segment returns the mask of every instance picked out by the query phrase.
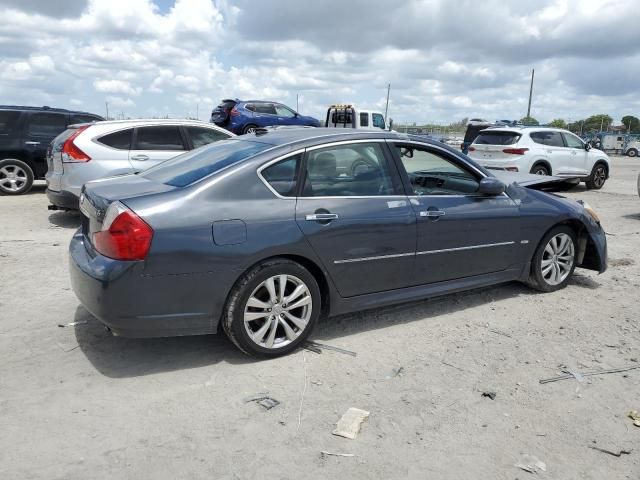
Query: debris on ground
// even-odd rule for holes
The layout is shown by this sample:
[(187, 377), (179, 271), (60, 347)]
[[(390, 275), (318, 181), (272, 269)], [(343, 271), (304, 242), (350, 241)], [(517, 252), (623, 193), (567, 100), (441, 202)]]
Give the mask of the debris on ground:
[(386, 376), (385, 379), (388, 379), (400, 376), (404, 373), (404, 367), (400, 367), (392, 369), (391, 374)]
[(628, 413), (628, 417), (632, 419), (635, 426), (640, 427), (640, 412), (636, 411), (637, 410), (633, 410)]
[(632, 449), (627, 450), (623, 449), (622, 449), (618, 451), (614, 451), (594, 446), (589, 446), (589, 448), (617, 457), (621, 457), (623, 455), (627, 455), (631, 454), (632, 450)]
[(616, 258), (609, 258), (607, 262), (609, 266), (615, 267), (622, 266), (628, 266), (633, 265), (636, 263), (633, 259), (626, 257), (618, 259)]
[(359, 432), (363, 422), (368, 419), (370, 412), (358, 408), (351, 407), (347, 411), (340, 419), (337, 424), (336, 429), (331, 433), (335, 435), (350, 439), (355, 439)]
[(512, 338), (512, 335), (509, 334), (496, 329), (489, 329), (490, 332), (500, 335), (510, 338)]
[(72, 322), (65, 324), (58, 324), (58, 327), (62, 328), (75, 326), (77, 325), (81, 325), (88, 324), (88, 321), (84, 320), (80, 321)]
[(487, 392), (482, 392), (481, 396), (490, 398), (491, 400), (495, 400), (497, 393), (492, 391), (485, 391)]
[(302, 347), (307, 350), (313, 352), (317, 354), (322, 354), (322, 350), (321, 349), (309, 344), (305, 343)]
[(523, 470), (529, 473), (538, 473), (538, 471), (546, 472), (546, 464), (533, 455), (523, 454), (519, 462), (514, 465), (514, 466)]
[(322, 457), (329, 456), (351, 457), (353, 457), (356, 455), (349, 453), (339, 453), (335, 452), (321, 451), (321, 455)]
[(574, 378), (592, 376), (608, 374), (617, 373), (623, 372), (636, 369), (640, 369), (640, 365), (636, 365), (632, 366), (624, 367), (621, 368), (582, 373), (576, 372), (571, 372), (564, 375), (550, 378), (544, 379), (539, 380), (539, 383), (544, 384), (562, 380), (570, 379)]
[(269, 410), (281, 403), (279, 401), (269, 396), (268, 392), (264, 392), (248, 397), (244, 398), (244, 403), (256, 402), (257, 403), (267, 410)]
[[(313, 347), (317, 350), (318, 349), (323, 349), (330, 350), (349, 355), (354, 357), (358, 356), (356, 352), (351, 351), (330, 345), (320, 343), (312, 341), (307, 341), (305, 344), (305, 348), (309, 347), (309, 346)], [(316, 350), (310, 349), (312, 352)]]

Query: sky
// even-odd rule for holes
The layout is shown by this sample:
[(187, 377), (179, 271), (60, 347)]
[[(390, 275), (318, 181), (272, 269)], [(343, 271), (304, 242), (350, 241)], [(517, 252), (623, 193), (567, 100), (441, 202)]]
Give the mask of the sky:
[(43, 105), (82, 110), (105, 115), (107, 102), (110, 116), (142, 117), (156, 116), (209, 118), (211, 110), (223, 98), (278, 100), (295, 108), (298, 97), (300, 113), (323, 118), (330, 103), (348, 103), (384, 111), (388, 83), (391, 87), (389, 115), (395, 122), (448, 123), (465, 118), (518, 119), (526, 115), (531, 69), (536, 68), (531, 115), (544, 123), (555, 118), (575, 120), (599, 113), (608, 113), (616, 120), (627, 114), (640, 116), (640, 9), (637, 0), (403, 0), (268, 0), (0, 0), (0, 104)]

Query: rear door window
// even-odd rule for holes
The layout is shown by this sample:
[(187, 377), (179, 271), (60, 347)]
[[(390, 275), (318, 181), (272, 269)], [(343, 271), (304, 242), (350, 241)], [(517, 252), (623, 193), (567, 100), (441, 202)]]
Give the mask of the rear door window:
[(485, 131), (480, 133), (475, 139), (473, 143), (477, 144), (496, 145), (514, 145), (520, 139), (521, 135), (517, 133), (513, 132), (497, 131)]
[(359, 114), (360, 122), (360, 126), (363, 127), (368, 127), (369, 125), (369, 121), (368, 114), (367, 112), (363, 112)]
[(565, 145), (563, 141), (562, 136), (560, 132), (550, 131), (543, 131), (539, 132), (534, 132), (530, 133), (531, 139), (536, 143), (556, 147), (564, 147)]
[(108, 134), (101, 137), (97, 140), (98, 142), (115, 149), (122, 150), (128, 150), (131, 148), (131, 144), (133, 129), (128, 129), (119, 131)]
[(0, 134), (8, 134), (16, 130), (16, 124), (20, 116), (20, 112), (16, 111), (0, 111)]
[(273, 104), (263, 103), (257, 103), (253, 106), (255, 106), (255, 110), (253, 110), (257, 113), (262, 114), (276, 115), (276, 111), (274, 106)]
[(137, 137), (132, 150), (150, 150), (173, 151), (185, 150), (186, 148), (183, 142), (181, 134), (178, 126), (151, 126), (147, 127), (139, 127), (137, 130)]
[(229, 138), (229, 135), (214, 129), (201, 127), (187, 126), (186, 130), (191, 139), (191, 142), (194, 149), (223, 139)]
[(33, 113), (29, 119), (27, 132), (28, 136), (37, 137), (51, 137), (52, 139), (67, 129), (66, 114), (56, 113)]
[(374, 113), (372, 115), (372, 119), (373, 127), (378, 128), (384, 129), (385, 127), (384, 117), (380, 114)]

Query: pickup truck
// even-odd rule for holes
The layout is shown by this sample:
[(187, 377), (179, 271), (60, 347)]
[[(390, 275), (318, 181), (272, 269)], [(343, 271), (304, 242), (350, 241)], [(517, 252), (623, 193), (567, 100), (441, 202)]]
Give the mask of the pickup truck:
[(378, 128), (384, 130), (391, 130), (392, 120), (388, 125), (382, 112), (366, 109), (360, 109), (351, 104), (332, 104), (327, 110), (325, 122), (325, 127), (336, 128), (362, 128), (367, 129)]

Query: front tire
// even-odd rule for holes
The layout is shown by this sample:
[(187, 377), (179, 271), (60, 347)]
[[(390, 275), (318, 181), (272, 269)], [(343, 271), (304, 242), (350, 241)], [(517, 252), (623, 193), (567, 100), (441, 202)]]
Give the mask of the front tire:
[(574, 230), (567, 226), (562, 225), (554, 228), (545, 235), (537, 248), (532, 260), (530, 277), (527, 283), (534, 289), (544, 292), (551, 292), (564, 288), (570, 280), (575, 268), (577, 245), (576, 236)]
[(312, 274), (298, 263), (285, 259), (276, 258), (259, 264), (244, 275), (230, 293), (222, 323), (223, 329), (231, 341), (247, 355), (269, 358), (284, 355), (296, 349), (307, 339), (320, 315), (321, 307), (321, 296), (318, 284)]
[(258, 128), (256, 125), (252, 124), (247, 124), (243, 129), (243, 134), (246, 134), (255, 133), (255, 132)]
[(0, 161), (0, 193), (6, 195), (19, 195), (27, 193), (33, 187), (34, 177), (34, 172), (28, 164), (18, 159), (6, 159)]
[(606, 181), (607, 174), (607, 170), (606, 166), (602, 163), (596, 163), (593, 168), (591, 174), (585, 183), (588, 190), (589, 189), (601, 189)]

